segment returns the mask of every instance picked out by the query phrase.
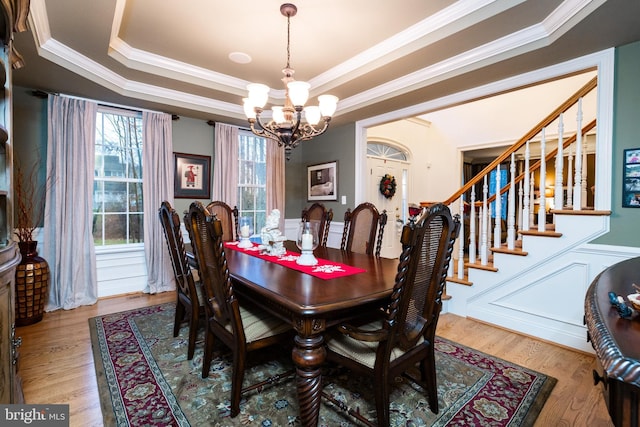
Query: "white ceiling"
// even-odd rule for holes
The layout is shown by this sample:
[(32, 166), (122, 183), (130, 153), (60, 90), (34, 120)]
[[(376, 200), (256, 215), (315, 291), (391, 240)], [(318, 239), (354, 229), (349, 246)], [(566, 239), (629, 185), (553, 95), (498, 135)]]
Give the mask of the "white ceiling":
[[(378, 0), (298, 0), (298, 14), (291, 19), (291, 63), (297, 79), (312, 83), (312, 97), (329, 92), (341, 98), (334, 121), (339, 123), (371, 117), (614, 46), (622, 45), (640, 39), (640, 0), (404, 0), (400, 1)], [(244, 124), (241, 102), (247, 82), (258, 81), (272, 86), (272, 101), (282, 103), (281, 72), (286, 63), (286, 19), (280, 13), (281, 0), (187, 0), (177, 1), (139, 0), (31, 0), (29, 31), (15, 35), (15, 48), (25, 57), (26, 67), (14, 71), (14, 84), (28, 88), (68, 94), (193, 117)], [(251, 55), (252, 62), (238, 65), (227, 57), (232, 51)]]
[[(520, 89), (510, 92), (421, 115), (420, 118), (428, 121), (438, 128), (438, 134), (451, 144), (466, 152), (467, 157), (472, 156), (490, 157), (501, 153), (505, 147), (512, 145), (579, 89), (596, 76), (597, 72), (593, 70), (545, 83)], [(597, 91), (593, 90), (581, 100), (581, 114), (583, 118), (582, 126), (596, 116)], [(577, 129), (577, 106), (573, 106), (563, 114), (563, 134), (573, 135)], [(546, 129), (546, 137), (550, 139), (556, 138), (558, 133), (558, 121), (553, 121)], [(534, 140), (540, 138), (539, 134)]]

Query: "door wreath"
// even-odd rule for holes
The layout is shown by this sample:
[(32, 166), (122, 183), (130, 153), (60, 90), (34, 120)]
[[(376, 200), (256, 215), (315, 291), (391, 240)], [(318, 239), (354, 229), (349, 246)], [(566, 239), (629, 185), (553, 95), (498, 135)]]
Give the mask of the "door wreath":
[(392, 198), (395, 194), (397, 185), (394, 175), (386, 174), (380, 179), (379, 189), (380, 193), (388, 199)]

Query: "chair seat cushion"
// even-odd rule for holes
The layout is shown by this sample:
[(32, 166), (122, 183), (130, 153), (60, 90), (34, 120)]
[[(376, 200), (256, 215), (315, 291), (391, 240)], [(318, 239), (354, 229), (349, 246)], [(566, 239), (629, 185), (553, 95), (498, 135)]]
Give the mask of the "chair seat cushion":
[[(376, 342), (368, 342), (357, 340), (341, 333), (335, 333), (327, 343), (328, 350), (347, 358), (352, 359), (359, 363), (372, 369), (374, 368), (377, 348), (380, 343)], [(374, 321), (358, 327), (359, 329), (372, 331), (381, 329), (382, 325), (380, 321)], [(390, 363), (402, 356), (405, 352), (396, 346), (392, 351), (390, 357)], [(418, 346), (424, 341), (422, 337), (417, 344)]]
[[(240, 304), (240, 313), (245, 334), (246, 341), (251, 342), (281, 334), (291, 329), (291, 325), (283, 321), (263, 310), (253, 306), (246, 307)], [(227, 324), (226, 329), (232, 332), (231, 324)]]

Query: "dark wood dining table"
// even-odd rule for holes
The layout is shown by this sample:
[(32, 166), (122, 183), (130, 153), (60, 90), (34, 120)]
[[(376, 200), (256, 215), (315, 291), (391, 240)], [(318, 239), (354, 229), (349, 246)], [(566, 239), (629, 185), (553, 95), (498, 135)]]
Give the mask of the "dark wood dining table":
[[(251, 301), (291, 324), (295, 330), (292, 358), (297, 370), (296, 383), (300, 418), (303, 426), (317, 426), (321, 401), (322, 382), (321, 369), (325, 361), (324, 334), (327, 328), (355, 317), (370, 313), (385, 303), (393, 289), (398, 263), (398, 259), (389, 259), (348, 252), (337, 249), (319, 247), (314, 252), (316, 257), (364, 269), (365, 272), (327, 280), (235, 250), (225, 249), (230, 274), (234, 281), (234, 291), (240, 297)], [(297, 251), (293, 242), (286, 242), (288, 250)]]

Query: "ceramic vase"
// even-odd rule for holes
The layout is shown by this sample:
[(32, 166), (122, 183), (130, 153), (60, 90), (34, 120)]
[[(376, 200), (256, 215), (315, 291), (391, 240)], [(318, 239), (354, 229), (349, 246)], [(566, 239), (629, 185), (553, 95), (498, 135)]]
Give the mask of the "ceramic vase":
[(16, 326), (23, 326), (32, 324), (41, 321), (43, 316), (46, 302), (48, 298), (48, 292), (50, 276), (48, 264), (44, 258), (38, 256), (37, 249), (37, 241), (29, 241), (27, 242), (19, 242), (18, 245), (22, 259), (16, 270), (15, 285), (15, 322)]

